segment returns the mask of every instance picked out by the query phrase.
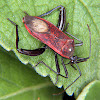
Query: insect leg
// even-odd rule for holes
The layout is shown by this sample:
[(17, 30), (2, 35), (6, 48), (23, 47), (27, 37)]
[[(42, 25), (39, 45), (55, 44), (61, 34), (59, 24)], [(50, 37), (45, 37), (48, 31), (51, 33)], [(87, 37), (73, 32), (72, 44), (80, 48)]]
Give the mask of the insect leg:
[(66, 31), (68, 27), (69, 23), (68, 24), (66, 28), (65, 33), (66, 33), (81, 43), (77, 43), (73, 46), (79, 46), (83, 45), (83, 42), (74, 36), (67, 32)]
[(55, 71), (45, 63), (42, 61), (38, 62), (34, 67), (33, 65), (33, 68), (37, 67), (40, 63), (44, 64), (45, 66), (58, 75), (59, 75), (65, 78), (69, 78), (65, 76), (64, 76), (59, 73)]
[(66, 76), (67, 78), (68, 76), (68, 72), (64, 63), (63, 58), (63, 56), (61, 60), (62, 62), (62, 63)]
[[(59, 73), (60, 75), (60, 69), (57, 56), (57, 53), (54, 52), (55, 56), (55, 61), (56, 65), (57, 73)], [(54, 84), (57, 84), (58, 80), (58, 74), (57, 75), (56, 83)]]
[(64, 33), (66, 33), (77, 40), (78, 41), (81, 43), (77, 43), (73, 46), (79, 46), (83, 45), (83, 42), (74, 36), (67, 32)]
[(50, 14), (55, 10), (59, 8), (63, 9), (64, 8), (61, 4), (60, 6), (58, 6), (47, 12), (38, 16), (38, 17), (42, 17)]
[(16, 26), (16, 48), (19, 53), (31, 56), (37, 56), (41, 54), (45, 51), (46, 47), (45, 45), (43, 48), (41, 48), (33, 50), (19, 49), (18, 46), (19, 37), (18, 36), (18, 25), (12, 21), (8, 18), (9, 21)]
[(58, 23), (57, 27), (58, 27), (62, 32), (65, 26), (66, 20), (66, 12), (64, 7), (63, 6), (60, 10)]
[(81, 75), (81, 71), (77, 64), (78, 63), (75, 63), (78, 69), (80, 75), (69, 85), (66, 87), (68, 88), (66, 88), (62, 91), (58, 93), (52, 95), (59, 95), (63, 93), (65, 91), (72, 85), (79, 79)]
[(81, 71), (78, 65), (76, 64), (78, 63), (75, 63), (78, 69), (80, 75), (69, 85), (65, 90), (64, 88), (64, 91), (74, 83), (78, 80), (81, 75)]

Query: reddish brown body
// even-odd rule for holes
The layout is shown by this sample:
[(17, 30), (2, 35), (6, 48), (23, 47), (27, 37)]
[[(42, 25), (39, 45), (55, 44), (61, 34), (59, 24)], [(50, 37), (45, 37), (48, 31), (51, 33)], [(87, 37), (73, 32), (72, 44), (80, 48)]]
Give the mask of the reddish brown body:
[(48, 21), (39, 17), (33, 16), (25, 16), (23, 19), (23, 21), (25, 25), (26, 28), (31, 35), (39, 40), (50, 47), (51, 48), (56, 52), (62, 56), (63, 57), (70, 59), (70, 57), (74, 56), (73, 55), (74, 49), (74, 39), (71, 39), (60, 30), (58, 28)]

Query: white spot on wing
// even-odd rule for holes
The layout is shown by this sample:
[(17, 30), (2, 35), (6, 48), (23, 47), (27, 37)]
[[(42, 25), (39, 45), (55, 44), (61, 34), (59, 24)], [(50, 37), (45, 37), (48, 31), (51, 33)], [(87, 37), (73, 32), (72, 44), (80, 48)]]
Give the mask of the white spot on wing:
[(48, 30), (48, 25), (43, 21), (39, 19), (34, 19), (36, 20), (32, 20), (32, 25), (33, 25), (32, 29), (36, 32), (47, 32)]

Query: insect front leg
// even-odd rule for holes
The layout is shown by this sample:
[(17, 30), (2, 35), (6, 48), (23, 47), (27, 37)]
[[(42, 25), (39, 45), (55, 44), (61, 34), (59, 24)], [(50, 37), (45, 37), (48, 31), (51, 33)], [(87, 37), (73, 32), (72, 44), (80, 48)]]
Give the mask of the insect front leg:
[(16, 48), (19, 53), (26, 55), (32, 56), (36, 56), (40, 55), (44, 52), (47, 47), (45, 46), (41, 48), (33, 50), (21, 49), (19, 49), (18, 44), (19, 39), (18, 34), (18, 25), (12, 21), (8, 18), (9, 21), (16, 26)]

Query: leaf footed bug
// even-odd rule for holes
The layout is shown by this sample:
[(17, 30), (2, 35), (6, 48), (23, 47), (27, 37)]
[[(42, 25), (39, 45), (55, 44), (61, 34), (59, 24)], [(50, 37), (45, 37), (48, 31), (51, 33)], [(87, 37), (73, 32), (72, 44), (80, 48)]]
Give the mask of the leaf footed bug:
[[(91, 34), (90, 29), (88, 23), (87, 25), (89, 30), (90, 38), (90, 50), (89, 57), (83, 58), (75, 56), (73, 56), (74, 50), (76, 46), (80, 46), (83, 45), (83, 42), (67, 32), (64, 32), (74, 38), (74, 39), (72, 39), (67, 36), (67, 35), (62, 32), (64, 29), (66, 21), (66, 15), (65, 8), (61, 5), (60, 5), (45, 13), (41, 15), (37, 16), (29, 16), (25, 11), (26, 15), (23, 19), (23, 22), (26, 28), (31, 35), (45, 44), (47, 44), (43, 47), (38, 49), (33, 50), (19, 49), (18, 44), (19, 39), (18, 34), (18, 25), (12, 21), (8, 18), (9, 21), (16, 26), (16, 48), (19, 53), (30, 56), (37, 56), (42, 54), (48, 47), (54, 50), (55, 58), (55, 60), (57, 72), (55, 71), (44, 62), (42, 61), (38, 62), (34, 67), (38, 66), (41, 62), (43, 64), (55, 73), (57, 74), (57, 76), (56, 83), (57, 83), (59, 75), (65, 78), (68, 78), (68, 72), (66, 68), (66, 65), (63, 60), (63, 57), (68, 59), (71, 61), (67, 64), (69, 64), (75, 69), (76, 69), (73, 65), (74, 63), (77, 67), (79, 72), (79, 76), (66, 88), (61, 92), (57, 94), (57, 95), (62, 93), (76, 81), (81, 76), (81, 72), (79, 67), (78, 67), (77, 63), (83, 62), (90, 58), (91, 52)], [(60, 8), (59, 18), (57, 27), (53, 25), (53, 24), (46, 20), (40, 17), (46, 16), (50, 14), (55, 10), (57, 9)], [(62, 63), (66, 76), (60, 74), (60, 67), (58, 61), (57, 54), (61, 55), (62, 57), (61, 59)], [(74, 41), (75, 38), (78, 41), (80, 42), (75, 44)], [(55, 93), (54, 95), (56, 95)]]

